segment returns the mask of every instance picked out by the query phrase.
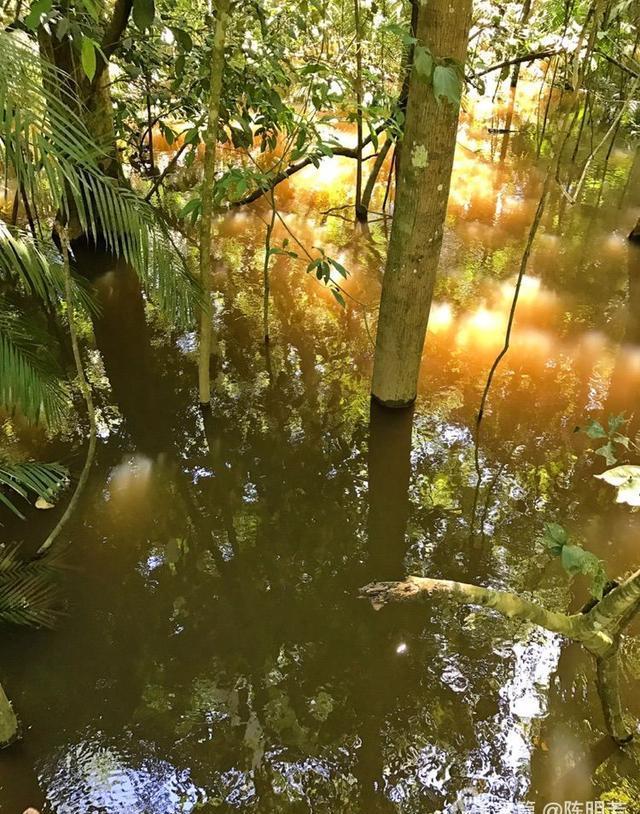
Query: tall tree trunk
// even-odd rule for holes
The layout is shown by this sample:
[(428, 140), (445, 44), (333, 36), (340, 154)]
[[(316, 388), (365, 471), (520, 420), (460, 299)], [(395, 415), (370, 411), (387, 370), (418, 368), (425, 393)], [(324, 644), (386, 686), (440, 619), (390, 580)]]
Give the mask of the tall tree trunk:
[(0, 749), (10, 745), (17, 737), (19, 728), (17, 718), (1, 684), (0, 685)]
[(200, 404), (204, 407), (210, 406), (210, 362), (212, 333), (211, 280), (211, 248), (213, 237), (213, 198), (220, 104), (226, 33), (229, 18), (230, 0), (218, 0), (210, 70), (210, 81), (207, 128), (205, 138), (204, 177), (202, 187), (202, 208), (200, 238), (200, 273), (203, 290), (203, 300), (201, 314), (199, 372), (199, 394)]
[(355, 216), (358, 221), (367, 222), (367, 208), (362, 206), (363, 134), (363, 113), (362, 109), (363, 97), (362, 70), (362, 39), (360, 9), (359, 0), (354, 0), (354, 11), (356, 46), (356, 70), (355, 85), (357, 141), (355, 208)]
[[(381, 300), (375, 356), (372, 395), (381, 404), (392, 407), (405, 406), (415, 401), (420, 364), (443, 234), (455, 147), (459, 112), (457, 106), (435, 96), (432, 83), (425, 80), (413, 67), (411, 71), (405, 129), (399, 160), (395, 209)], [(471, 0), (461, 0), (453, 14), (450, 0), (434, 0), (419, 6), (416, 30), (418, 42), (429, 49), (436, 60), (452, 59), (465, 64), (472, 6)]]

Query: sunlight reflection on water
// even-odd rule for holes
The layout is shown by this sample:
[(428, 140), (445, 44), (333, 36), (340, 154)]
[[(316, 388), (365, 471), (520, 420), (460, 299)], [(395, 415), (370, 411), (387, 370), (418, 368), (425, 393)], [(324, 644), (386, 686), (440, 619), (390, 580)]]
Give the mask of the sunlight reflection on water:
[(204, 793), (191, 782), (188, 770), (177, 769), (165, 760), (147, 758), (137, 766), (131, 764), (127, 756), (115, 748), (103, 744), (99, 732), (95, 736), (66, 747), (40, 771), (40, 781), (47, 790), (47, 800), (57, 814), (75, 814), (106, 811), (110, 814), (188, 814), (206, 800)]

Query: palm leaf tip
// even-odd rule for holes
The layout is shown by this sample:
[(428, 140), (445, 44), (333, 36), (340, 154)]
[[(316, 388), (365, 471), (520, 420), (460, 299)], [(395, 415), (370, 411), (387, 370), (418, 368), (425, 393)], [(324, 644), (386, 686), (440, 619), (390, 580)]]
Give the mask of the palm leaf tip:
[(49, 501), (69, 478), (66, 468), (56, 463), (27, 462), (18, 464), (11, 464), (0, 461), (0, 503), (23, 520), (24, 516), (14, 501), (17, 497), (27, 501), (32, 494)]

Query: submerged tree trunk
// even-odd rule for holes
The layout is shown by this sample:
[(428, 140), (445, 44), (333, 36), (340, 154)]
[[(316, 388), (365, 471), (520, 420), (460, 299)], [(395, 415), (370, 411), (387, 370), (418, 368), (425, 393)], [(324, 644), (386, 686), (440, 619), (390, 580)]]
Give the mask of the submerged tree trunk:
[(596, 658), (597, 674), (597, 687), (608, 731), (616, 742), (621, 744), (631, 741), (633, 737), (632, 731), (625, 720), (620, 694), (619, 683), (619, 656), (617, 645), (613, 652), (605, 656)]
[(0, 749), (8, 746), (15, 741), (18, 735), (19, 728), (17, 718), (10, 702), (7, 697), (1, 684), (0, 685)]
[[(410, 77), (405, 129), (399, 157), (395, 208), (380, 307), (373, 376), (372, 395), (379, 403), (391, 407), (403, 407), (415, 401), (420, 364), (443, 234), (457, 132), (459, 107), (443, 98), (436, 98), (432, 82), (426, 80), (413, 66)], [(450, 0), (434, 0), (427, 4), (420, 4), (417, 15), (416, 35), (419, 45), (428, 48), (435, 60), (454, 60), (460, 65), (465, 63), (472, 5), (471, 0), (461, 0), (453, 14)], [(435, 68), (452, 71), (451, 63)]]
[(229, 18), (230, 0), (217, 0), (217, 13), (211, 58), (208, 115), (208, 121), (205, 138), (204, 174), (202, 188), (202, 209), (200, 235), (200, 273), (203, 292), (200, 331), (199, 380), (199, 398), (201, 406), (206, 407), (210, 405), (210, 364), (212, 333), (211, 274), (211, 248), (213, 237), (213, 198), (220, 104), (226, 31)]

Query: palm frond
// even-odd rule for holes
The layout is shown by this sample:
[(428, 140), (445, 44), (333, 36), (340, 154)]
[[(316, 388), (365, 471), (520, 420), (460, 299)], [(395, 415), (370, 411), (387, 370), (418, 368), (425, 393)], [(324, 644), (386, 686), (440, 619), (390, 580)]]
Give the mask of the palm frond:
[(12, 230), (4, 224), (0, 222), (0, 277), (4, 279), (15, 279), (27, 292), (32, 293), (44, 301), (53, 301), (56, 295), (60, 291), (56, 278), (52, 276), (50, 266), (47, 258), (29, 239), (23, 239), (18, 229)]
[[(64, 467), (56, 463), (29, 462), (17, 464), (11, 464), (0, 462), (0, 502), (23, 520), (24, 516), (5, 492), (5, 490), (24, 499), (28, 499), (30, 493), (49, 501), (60, 485), (67, 479), (68, 472)], [(0, 554), (0, 572), (8, 566)]]
[[(53, 303), (64, 298), (64, 271), (61, 257), (52, 239), (34, 239), (32, 235), (17, 227), (12, 227), (0, 222), (0, 280), (14, 281), (21, 290), (38, 298), (45, 302)], [(97, 307), (88, 282), (82, 278), (74, 277), (74, 299), (77, 305), (87, 312), (95, 311)]]
[(61, 379), (61, 371), (46, 346), (37, 341), (37, 330), (27, 330), (28, 323), (2, 307), (0, 302), (0, 407), (10, 411), (18, 407), (27, 419), (37, 422), (43, 418), (51, 425), (58, 424), (68, 405), (68, 397), (66, 387)]
[(59, 592), (53, 578), (56, 564), (48, 560), (21, 561), (18, 556), (19, 546), (5, 545), (0, 548), (0, 621), (23, 625), (52, 628), (62, 615), (58, 607)]
[(174, 240), (165, 224), (157, 218), (153, 207), (103, 173), (98, 162), (103, 154), (93, 141), (76, 109), (77, 100), (69, 90), (71, 79), (43, 58), (31, 47), (13, 34), (0, 31), (0, 143), (3, 147), (5, 164), (15, 175), (18, 187), (24, 189), (30, 199), (36, 201), (39, 211), (76, 213), (83, 231), (97, 242), (102, 239), (110, 251), (130, 262), (144, 282), (152, 282), (148, 294), (162, 308), (177, 308), (176, 314), (166, 314), (180, 324), (192, 320), (194, 299), (198, 296), (198, 285), (193, 276), (185, 271)]

